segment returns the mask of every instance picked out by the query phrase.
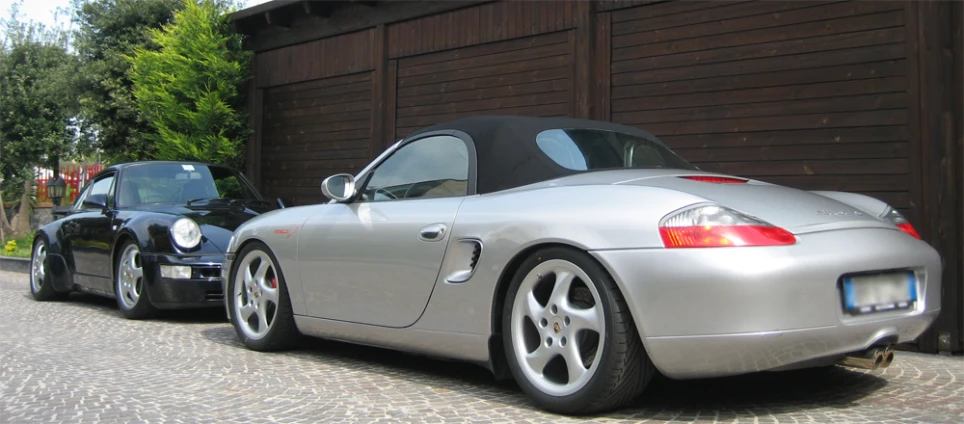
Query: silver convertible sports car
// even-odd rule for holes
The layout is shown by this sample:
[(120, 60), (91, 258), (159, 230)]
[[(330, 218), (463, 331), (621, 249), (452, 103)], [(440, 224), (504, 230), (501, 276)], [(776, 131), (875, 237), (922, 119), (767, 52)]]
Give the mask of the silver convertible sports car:
[(285, 208), (259, 215), (238, 227), (229, 243), (224, 278), (227, 315), (246, 346), (261, 351), (283, 349), (302, 334), (481, 364), (500, 378), (513, 378), (538, 407), (564, 414), (592, 413), (619, 407), (641, 396), (654, 373), (680, 379), (835, 365), (869, 368), (887, 367), (893, 359), (892, 345), (914, 339), (928, 327), (940, 310), (941, 258), (896, 210), (871, 197), (843, 192), (811, 192), (697, 169), (644, 130), (610, 123), (562, 118), (472, 117), (428, 127), (392, 145), (356, 176), (338, 173), (321, 182), (329, 203)]

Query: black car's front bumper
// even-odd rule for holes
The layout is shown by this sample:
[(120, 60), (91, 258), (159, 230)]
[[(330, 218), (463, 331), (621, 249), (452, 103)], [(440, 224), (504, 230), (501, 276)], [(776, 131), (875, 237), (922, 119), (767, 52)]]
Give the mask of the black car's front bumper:
[[(221, 269), (224, 259), (222, 255), (185, 256), (161, 254), (142, 254), (141, 259), (150, 300), (158, 309), (171, 309), (217, 307), (223, 305), (224, 295), (221, 279)], [(161, 272), (161, 265), (190, 266), (190, 278), (168, 278), (163, 276)]]

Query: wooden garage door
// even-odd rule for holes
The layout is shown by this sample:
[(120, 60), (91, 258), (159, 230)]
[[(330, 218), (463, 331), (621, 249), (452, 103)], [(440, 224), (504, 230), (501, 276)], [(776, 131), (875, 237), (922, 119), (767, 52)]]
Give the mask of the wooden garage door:
[(911, 206), (912, 174), (908, 124), (910, 103), (904, 4), (893, 2), (723, 1), (658, 3), (625, 10), (612, 14), (612, 120), (648, 129), (701, 168), (746, 176), (805, 189), (827, 189), (860, 192), (880, 198), (907, 212)]
[(561, 32), (514, 40), (493, 43), (400, 59), (397, 65), (396, 138), (403, 137), (419, 129), (433, 124), (467, 116), (489, 114), (511, 114), (535, 116), (564, 116), (569, 114), (572, 102), (570, 48), (568, 33)]
[(370, 159), (372, 85), (371, 72), (328, 78), (267, 89), (264, 93), (262, 159), (262, 190), (269, 198), (286, 197), (298, 204), (316, 203), (324, 200), (319, 188), (321, 180), (328, 175), (341, 172), (357, 173)]

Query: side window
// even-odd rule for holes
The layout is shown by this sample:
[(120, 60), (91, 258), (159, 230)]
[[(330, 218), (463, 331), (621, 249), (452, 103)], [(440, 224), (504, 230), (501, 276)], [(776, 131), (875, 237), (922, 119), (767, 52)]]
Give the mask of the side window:
[(380, 201), (400, 199), (463, 196), (467, 194), (467, 181), (469, 162), (467, 147), (461, 139), (450, 136), (431, 136), (405, 145), (372, 170), (372, 174), (362, 192), (362, 201)]
[(85, 209), (82, 202), (91, 195), (100, 194), (106, 195), (109, 203), (111, 196), (111, 189), (114, 178), (114, 174), (112, 174), (95, 181), (78, 197), (73, 209)]
[(82, 209), (83, 202), (86, 197), (90, 192), (93, 184), (90, 184), (78, 195), (74, 203), (70, 208), (74, 210), (78, 210)]

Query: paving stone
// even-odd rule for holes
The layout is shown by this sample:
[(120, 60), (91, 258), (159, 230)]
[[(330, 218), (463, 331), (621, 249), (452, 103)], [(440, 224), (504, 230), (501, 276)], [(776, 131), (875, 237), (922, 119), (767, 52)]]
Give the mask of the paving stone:
[(964, 423), (964, 359), (899, 352), (893, 365), (886, 370), (862, 371), (838, 367), (679, 382), (657, 377), (638, 403), (622, 410), (594, 417), (562, 417), (538, 410), (513, 382), (495, 382), (488, 371), (473, 365), (427, 359), (382, 349), (309, 339), (298, 350), (274, 353), (253, 352), (243, 347), (221, 310), (168, 312), (154, 321), (123, 320), (113, 300), (75, 293), (64, 302), (34, 302), (29, 294), (26, 275), (0, 271), (0, 423), (65, 422), (211, 423), (234, 422), (263, 423), (401, 423), (559, 423), (582, 422), (600, 423), (681, 422), (712, 423)]

